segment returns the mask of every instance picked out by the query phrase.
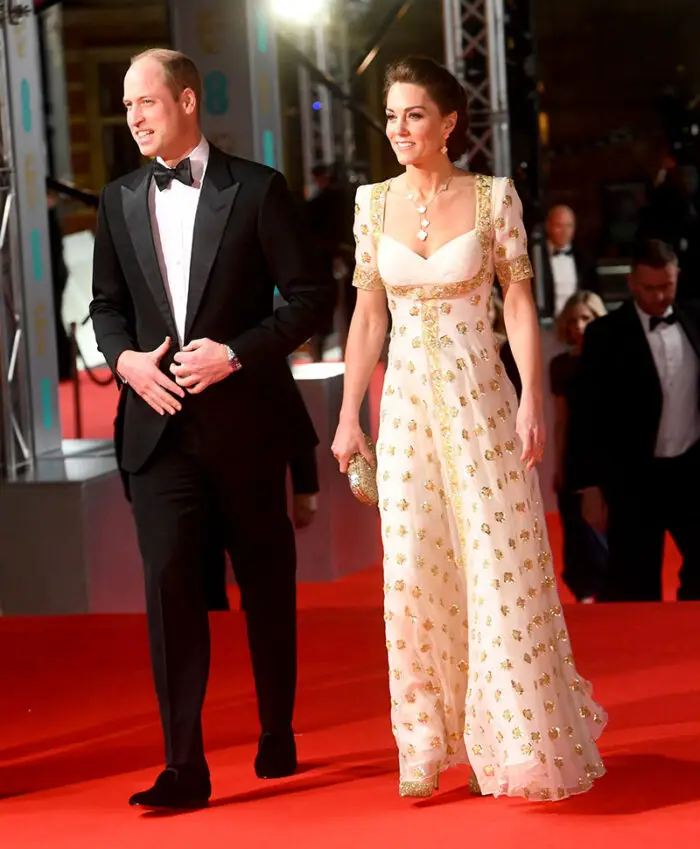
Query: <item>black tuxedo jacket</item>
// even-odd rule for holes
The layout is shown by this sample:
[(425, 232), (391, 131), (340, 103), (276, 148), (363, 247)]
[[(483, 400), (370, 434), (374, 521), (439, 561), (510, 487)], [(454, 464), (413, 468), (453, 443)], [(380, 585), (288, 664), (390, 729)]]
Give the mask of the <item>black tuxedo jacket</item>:
[[(653, 356), (633, 302), (629, 300), (614, 312), (591, 323), (586, 330), (578, 375), (574, 384), (571, 401), (568, 439), (571, 447), (567, 478), (574, 490), (597, 485), (610, 495), (619, 494), (626, 488), (643, 485), (654, 454), (663, 405), (662, 389)], [(675, 308), (681, 325), (698, 357), (700, 358), (700, 302), (689, 302)], [(700, 405), (700, 386), (697, 399)]]
[[(601, 282), (595, 265), (575, 244), (572, 248), (573, 258), (577, 273), (577, 289), (592, 291), (601, 295)], [(545, 303), (545, 315), (553, 317), (555, 310), (555, 290), (554, 279), (548, 247), (545, 242), (543, 268)]]
[[(285, 358), (313, 334), (332, 308), (334, 297), (332, 280), (321, 274), (283, 176), (265, 166), (227, 155), (211, 145), (195, 221), (184, 343), (203, 336), (232, 346), (243, 368), (197, 395), (187, 395), (182, 410), (195, 417), (206, 437), (208, 450), (236, 454), (238, 463), (254, 464), (262, 455), (280, 453), (288, 459), (317, 444), (316, 434)], [(160, 363), (166, 375), (178, 348), (178, 337), (156, 254), (149, 215), (148, 196), (153, 170), (151, 164), (107, 185), (101, 193), (93, 265), (93, 300), (89, 308), (99, 348), (115, 375), (117, 359), (126, 350), (150, 351), (170, 335), (174, 345)], [(157, 415), (130, 387), (122, 387), (115, 432), (118, 459), (123, 472), (136, 473), (145, 465), (168, 425), (170, 417)], [(278, 287), (287, 303), (273, 312), (274, 286)]]

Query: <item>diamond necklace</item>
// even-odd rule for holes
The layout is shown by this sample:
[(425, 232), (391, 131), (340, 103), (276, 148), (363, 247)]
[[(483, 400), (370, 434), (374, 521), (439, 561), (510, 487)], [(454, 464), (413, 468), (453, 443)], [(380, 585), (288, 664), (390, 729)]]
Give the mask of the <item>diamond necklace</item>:
[(420, 217), (420, 229), (417, 234), (417, 238), (424, 242), (428, 237), (427, 229), (430, 225), (430, 221), (426, 215), (428, 206), (436, 199), (438, 195), (447, 190), (453, 178), (452, 174), (443, 185), (441, 185), (430, 200), (426, 202), (421, 202), (418, 196), (418, 193), (411, 189), (406, 198), (413, 203), (417, 198), (419, 202), (415, 207)]

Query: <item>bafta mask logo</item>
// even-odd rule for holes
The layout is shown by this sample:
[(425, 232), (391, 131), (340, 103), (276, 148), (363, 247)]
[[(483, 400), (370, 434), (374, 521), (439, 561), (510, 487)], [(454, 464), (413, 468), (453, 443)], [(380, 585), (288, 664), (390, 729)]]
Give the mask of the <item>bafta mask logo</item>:
[(47, 311), (44, 303), (39, 301), (36, 306), (34, 312), (34, 326), (37, 350), (37, 354), (41, 357), (45, 356), (47, 349)]
[(25, 58), (27, 51), (27, 28), (25, 19), (21, 19), (18, 24), (15, 25), (16, 43), (17, 54), (19, 58)]
[(262, 114), (267, 117), (270, 113), (271, 99), (271, 90), (269, 78), (267, 73), (260, 73), (258, 82), (259, 100)]
[(37, 201), (37, 175), (34, 155), (30, 153), (26, 156), (24, 169), (27, 195), (28, 202), (30, 209), (35, 210)]
[(38, 229), (34, 228), (31, 233), (30, 240), (32, 267), (32, 273), (36, 283), (41, 283), (43, 279), (43, 273), (44, 269), (43, 262), (42, 242), (41, 235)]
[(195, 29), (199, 48), (206, 54), (217, 54), (221, 52), (225, 34), (225, 24), (221, 10), (220, 4), (216, 3), (207, 8), (198, 11), (195, 18)]
[(30, 133), (32, 129), (31, 89), (27, 78), (22, 78), (20, 85), (20, 99), (22, 123), (25, 132)]
[(229, 106), (228, 89), (228, 79), (221, 71), (212, 71), (204, 77), (203, 83), (205, 108), (208, 114), (215, 116), (219, 116), (225, 114), (228, 110)]

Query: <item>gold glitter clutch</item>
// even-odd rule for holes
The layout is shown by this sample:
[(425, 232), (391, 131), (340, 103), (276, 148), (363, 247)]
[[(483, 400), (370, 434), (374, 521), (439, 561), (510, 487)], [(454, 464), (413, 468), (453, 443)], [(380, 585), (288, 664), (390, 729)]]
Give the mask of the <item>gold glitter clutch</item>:
[(368, 448), (374, 459), (374, 466), (371, 466), (361, 453), (357, 453), (351, 457), (348, 465), (347, 474), (352, 493), (360, 502), (369, 506), (378, 506), (378, 495), (376, 465), (376, 451), (372, 441), (365, 433), (365, 438)]

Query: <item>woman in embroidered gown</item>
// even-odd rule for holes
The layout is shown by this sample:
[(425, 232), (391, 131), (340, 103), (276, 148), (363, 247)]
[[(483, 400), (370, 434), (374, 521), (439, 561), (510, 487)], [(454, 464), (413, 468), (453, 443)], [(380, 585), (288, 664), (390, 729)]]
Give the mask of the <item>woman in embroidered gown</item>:
[[(607, 718), (592, 698), (590, 686), (576, 671), (554, 576), (535, 464), (541, 456), (544, 436), (538, 325), (530, 288), (531, 271), (519, 199), (510, 180), (469, 174), (451, 165), (466, 151), (466, 97), (456, 79), (432, 60), (417, 58), (390, 67), (386, 78), (387, 135), (405, 172), (395, 179), (357, 189), (355, 225), (358, 299), (348, 341), (343, 407), (332, 450), (343, 472), (356, 451), (369, 456), (359, 423), (359, 407), (380, 354), (387, 327), (386, 300), (392, 316), (391, 344), (383, 394), (377, 454), (385, 581), (385, 613), (393, 728), (399, 751), (401, 795), (430, 796), (442, 769), (469, 762), (472, 791), (553, 801), (587, 790), (605, 772), (595, 743)], [(494, 269), (505, 291), (505, 323), (524, 386), (520, 407), (500, 361), (487, 314)]]

